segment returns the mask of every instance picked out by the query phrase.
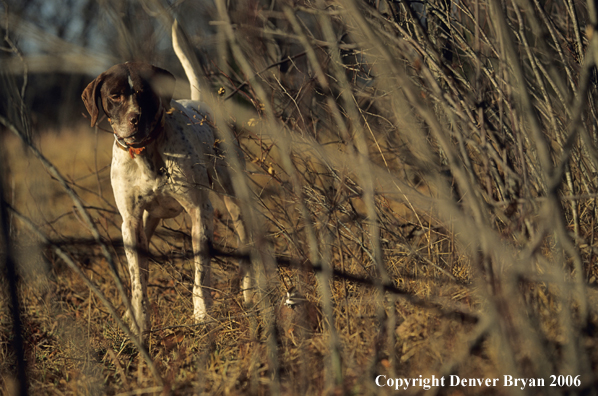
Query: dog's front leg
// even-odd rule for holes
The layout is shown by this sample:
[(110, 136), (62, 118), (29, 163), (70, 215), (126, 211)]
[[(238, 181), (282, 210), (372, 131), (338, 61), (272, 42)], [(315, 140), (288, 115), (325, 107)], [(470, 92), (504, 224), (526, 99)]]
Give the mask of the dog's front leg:
[(134, 333), (141, 335), (150, 328), (149, 308), (149, 302), (147, 292), (148, 276), (149, 272), (147, 256), (148, 244), (146, 236), (141, 218), (135, 218), (131, 216), (123, 216), (122, 233), (126, 256), (128, 261), (131, 284), (131, 301), (133, 312), (130, 316), (132, 327)]
[(210, 291), (211, 283), (211, 267), (210, 246), (213, 240), (213, 218), (214, 212), (211, 203), (206, 199), (188, 212), (192, 220), (192, 241), (194, 257), (195, 273), (193, 292), (194, 316), (196, 323), (202, 322), (211, 306), (212, 300)]

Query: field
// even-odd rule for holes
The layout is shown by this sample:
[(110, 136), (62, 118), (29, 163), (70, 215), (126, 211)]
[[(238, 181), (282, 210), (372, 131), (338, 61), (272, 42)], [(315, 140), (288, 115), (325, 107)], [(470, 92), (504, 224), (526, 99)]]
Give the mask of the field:
[[(216, 31), (208, 42), (225, 62), (200, 63), (206, 73), (202, 94), (213, 110), (220, 139), (225, 147), (236, 135), (245, 153), (246, 168), (234, 168), (235, 188), (252, 241), (249, 256), (256, 271), (260, 299), (253, 307), (244, 306), (239, 283), (237, 241), (228, 214), (216, 194), (211, 197), (217, 212), (212, 266), (214, 306), (206, 323), (193, 324), (191, 222), (187, 215), (161, 222), (150, 248), (151, 327), (146, 351), (126, 336), (127, 326), (121, 323), (127, 297), (117, 287), (120, 280), (128, 290), (128, 270), (109, 176), (113, 136), (87, 125), (30, 131), (27, 124), (1, 113), (0, 150), (3, 187), (1, 253), (7, 271), (0, 284), (0, 344), (0, 392), (12, 396), (25, 381), (30, 394), (320, 395), (425, 394), (433, 395), (596, 394), (598, 379), (598, 304), (595, 230), (597, 217), (598, 119), (596, 115), (598, 40), (591, 27), (598, 21), (597, 10), (578, 2), (430, 2), (424, 21), (420, 8), (392, 2), (342, 1), (273, 2), (269, 9), (250, 3), (233, 7), (217, 0), (211, 14)], [(282, 303), (292, 287), (305, 298), (299, 309), (291, 310)]]

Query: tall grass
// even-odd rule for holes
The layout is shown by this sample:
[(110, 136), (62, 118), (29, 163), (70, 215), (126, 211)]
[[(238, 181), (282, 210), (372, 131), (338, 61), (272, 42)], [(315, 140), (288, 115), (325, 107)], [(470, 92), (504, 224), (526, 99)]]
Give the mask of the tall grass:
[[(188, 1), (174, 9), (198, 49), (205, 73), (202, 96), (213, 110), (220, 138), (225, 147), (238, 137), (247, 156), (246, 170), (231, 157), (236, 190), (253, 243), (249, 253), (258, 281), (261, 300), (251, 309), (243, 307), (235, 277), (237, 252), (234, 234), (225, 214), (217, 215), (213, 320), (201, 325), (192, 325), (189, 221), (185, 217), (163, 223), (153, 240), (150, 285), (153, 315), (148, 352), (144, 359), (126, 335), (126, 325), (118, 323), (128, 301), (116, 288), (120, 277), (127, 285), (119, 223), (107, 178), (108, 155), (99, 155), (83, 170), (66, 152), (40, 140), (38, 157), (55, 166), (36, 193), (56, 197), (43, 203), (32, 194), (32, 177), (24, 174), (26, 157), (15, 150), (3, 150), (5, 199), (12, 211), (9, 243), (25, 251), (34, 271), (20, 265), (24, 352), (31, 393), (113, 393), (170, 390), (177, 394), (389, 394), (395, 390), (376, 385), (376, 378), (417, 378), (421, 377), (501, 378), (498, 387), (432, 387), (428, 393), (511, 394), (521, 387), (503, 386), (503, 376), (545, 379), (541, 394), (595, 394), (597, 333), (595, 244), (598, 137), (596, 113), (598, 42), (594, 31), (598, 18), (594, 2), (481, 1), (409, 3), (389, 1), (217, 2), (206, 11), (213, 21), (213, 35), (194, 42), (192, 19), (196, 4)], [(0, 384), (6, 393), (14, 389), (16, 358), (7, 298), (3, 294), (0, 328)], [(320, 313), (318, 326), (304, 328), (306, 319), (285, 324), (283, 295), (294, 285)], [(94, 147), (93, 139), (80, 139), (84, 131), (60, 135), (60, 147)], [(3, 125), (26, 137), (17, 120), (2, 118)], [(550, 388), (551, 376), (580, 380)], [(171, 13), (163, 10), (157, 23), (170, 24)], [(424, 393), (424, 387), (414, 385), (404, 393)], [(42, 240), (40, 255), (27, 246)], [(78, 195), (74, 201), (63, 193), (65, 187)], [(13, 138), (5, 135), (3, 148), (12, 147)]]

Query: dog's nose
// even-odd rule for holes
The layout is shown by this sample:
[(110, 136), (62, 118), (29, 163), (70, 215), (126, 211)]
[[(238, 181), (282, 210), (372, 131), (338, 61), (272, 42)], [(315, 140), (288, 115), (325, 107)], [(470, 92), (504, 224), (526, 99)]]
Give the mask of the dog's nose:
[(140, 116), (139, 114), (135, 113), (136, 114), (131, 114), (129, 117), (129, 121), (132, 126), (137, 126), (139, 122)]

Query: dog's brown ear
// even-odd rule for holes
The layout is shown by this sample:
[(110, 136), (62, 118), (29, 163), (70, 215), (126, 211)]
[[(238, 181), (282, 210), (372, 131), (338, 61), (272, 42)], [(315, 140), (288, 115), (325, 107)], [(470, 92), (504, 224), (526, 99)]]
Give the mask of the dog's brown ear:
[(163, 104), (166, 108), (170, 108), (170, 102), (172, 98), (174, 92), (176, 79), (170, 72), (164, 69), (155, 66), (151, 66), (153, 70), (153, 74), (150, 80), (151, 81), (152, 89), (163, 99)]
[(100, 89), (104, 79), (104, 74), (101, 74), (86, 87), (82, 94), (82, 99), (91, 117), (91, 126), (94, 127), (97, 122), (99, 114), (99, 106), (101, 106), (100, 93)]

